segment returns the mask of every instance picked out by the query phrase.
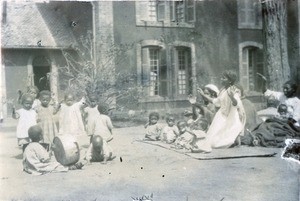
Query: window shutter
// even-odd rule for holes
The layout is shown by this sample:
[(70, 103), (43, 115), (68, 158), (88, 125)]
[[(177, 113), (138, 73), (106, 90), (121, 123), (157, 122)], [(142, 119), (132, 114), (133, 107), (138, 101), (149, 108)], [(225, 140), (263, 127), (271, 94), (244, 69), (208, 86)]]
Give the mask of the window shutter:
[(167, 97), (168, 95), (168, 72), (166, 58), (166, 49), (161, 49), (160, 59), (159, 76), (160, 83), (159, 90), (159, 95), (163, 97)]
[(139, 21), (145, 22), (146, 21), (157, 21), (157, 14), (156, 1), (146, 1), (142, 0), (144, 1), (137, 1), (135, 2), (136, 8), (136, 20)]
[(153, 1), (148, 1), (148, 6), (147, 4), (148, 12), (148, 17), (149, 15), (148, 21), (157, 21), (157, 4), (156, 0), (151, 0)]
[(149, 84), (150, 80), (150, 75), (149, 58), (149, 49), (147, 48), (142, 48), (142, 85), (144, 89), (145, 95), (148, 95)]
[(260, 28), (262, 28), (262, 12), (261, 3), (257, 0), (255, 2), (255, 21), (256, 25)]
[(170, 3), (170, 20), (173, 22), (177, 21), (176, 20), (176, 12), (175, 8), (176, 10), (175, 1), (168, 2)]
[(171, 60), (171, 76), (172, 84), (171, 89), (173, 90), (171, 90), (173, 97), (176, 96), (177, 92), (177, 75), (176, 58), (176, 51), (174, 47), (173, 46), (170, 50)]
[(239, 0), (238, 2), (237, 0), (238, 6), (238, 24), (239, 28), (243, 27), (246, 23), (246, 0)]
[(136, 15), (137, 21), (149, 21), (149, 1), (137, 1), (135, 2), (136, 8)]
[(195, 22), (195, 1), (193, 0), (187, 0), (186, 11), (186, 16), (187, 22)]
[(177, 17), (176, 15), (178, 21), (181, 22), (185, 22), (185, 2), (183, 1), (176, 1), (176, 13)]
[(246, 48), (244, 48), (242, 52), (242, 58), (241, 75), (241, 83), (244, 89), (244, 90), (248, 90), (249, 89), (249, 85), (248, 70), (248, 49)]
[[(262, 74), (262, 75), (266, 74), (264, 72), (264, 65), (263, 50), (259, 49), (257, 49), (256, 52), (256, 72)], [(262, 79), (257, 76), (256, 77), (255, 86), (255, 90), (257, 91), (261, 91), (262, 89)]]
[(165, 20), (165, 16), (166, 2), (164, 1), (158, 1), (157, 4), (157, 20), (159, 21), (163, 21)]
[(254, 89), (254, 85), (255, 81), (254, 80), (255, 70), (256, 72), (255, 67), (255, 49), (251, 48), (248, 48), (248, 76), (249, 90), (253, 91)]
[(191, 55), (191, 50), (189, 47), (186, 52), (187, 54), (187, 59), (188, 65), (187, 63), (188, 71), (188, 88), (187, 90), (188, 94), (193, 94), (193, 81), (192, 70)]

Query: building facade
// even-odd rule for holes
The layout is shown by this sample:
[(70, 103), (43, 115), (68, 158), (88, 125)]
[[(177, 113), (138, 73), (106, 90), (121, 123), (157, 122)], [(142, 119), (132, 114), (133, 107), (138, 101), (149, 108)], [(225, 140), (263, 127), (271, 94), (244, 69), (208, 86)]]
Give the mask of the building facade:
[[(187, 98), (189, 94), (196, 94), (196, 89), (210, 83), (220, 86), (220, 76), (223, 70), (229, 69), (237, 72), (241, 84), (249, 95), (255, 96), (260, 93), (262, 83), (256, 73), (266, 74), (263, 51), (263, 25), (261, 13), (261, 7), (258, 0), (200, 1), (187, 0), (181, 1), (152, 1), (57, 2), (20, 4), (11, 2), (3, 2), (2, 11), (2, 110), (7, 114), (10, 110), (10, 105), (15, 99), (17, 90), (29, 84), (49, 89), (60, 99), (68, 84), (63, 76), (60, 76), (59, 69), (67, 64), (61, 51), (75, 51), (82, 48), (81, 39), (87, 37), (87, 33), (92, 33), (93, 42), (92, 48), (96, 66), (101, 64), (108, 56), (106, 51), (113, 45), (133, 44), (126, 54), (120, 64), (112, 62), (111, 66), (115, 72), (127, 71), (136, 74), (136, 85), (142, 87), (143, 94), (140, 96), (138, 109), (162, 109), (188, 106)], [(289, 1), (288, 8), (288, 39), (289, 61), (292, 73), (299, 81), (299, 16), (298, 12), (300, 5), (299, 1)], [(49, 83), (46, 87), (39, 81), (48, 74), (53, 75), (48, 79)]]

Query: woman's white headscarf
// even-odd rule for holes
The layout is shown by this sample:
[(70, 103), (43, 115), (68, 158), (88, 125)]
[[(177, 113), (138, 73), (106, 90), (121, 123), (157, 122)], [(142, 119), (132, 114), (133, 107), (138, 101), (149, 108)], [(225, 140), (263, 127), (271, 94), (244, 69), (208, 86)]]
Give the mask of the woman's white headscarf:
[(213, 91), (218, 95), (220, 91), (219, 91), (218, 87), (212, 84), (208, 84), (204, 87), (207, 88)]

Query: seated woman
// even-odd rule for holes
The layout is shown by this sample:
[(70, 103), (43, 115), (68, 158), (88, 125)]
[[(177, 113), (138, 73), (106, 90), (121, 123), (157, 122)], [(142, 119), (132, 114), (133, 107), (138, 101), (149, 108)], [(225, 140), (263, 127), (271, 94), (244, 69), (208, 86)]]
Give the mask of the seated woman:
[(287, 138), (300, 138), (300, 131), (299, 127), (300, 119), (300, 100), (296, 96), (297, 84), (292, 81), (287, 81), (283, 86), (283, 92), (279, 92), (268, 90), (264, 87), (264, 96), (272, 96), (279, 101), (281, 106), (285, 105), (287, 108), (287, 112), (285, 116), (287, 116), (290, 118), (281, 118), (275, 117), (267, 119), (256, 128), (252, 132), (253, 141), (252, 145), (257, 146), (271, 146), (280, 147), (284, 146), (284, 140)]
[(277, 108), (279, 104), (278, 100), (275, 99), (275, 97), (271, 96), (267, 98), (267, 108), (257, 111), (258, 118), (262, 121), (264, 121), (269, 118), (275, 117), (278, 113), (277, 112)]
[(300, 99), (296, 96), (297, 86), (297, 85), (294, 81), (290, 80), (291, 81), (287, 81), (283, 86), (283, 92), (272, 91), (264, 87), (264, 95), (268, 97), (271, 96), (272, 96), (277, 100), (278, 100), (280, 104), (285, 104), (288, 108), (288, 112), (289, 114), (295, 121), (294, 125), (299, 127), (300, 123)]
[[(199, 110), (200, 110), (202, 117), (202, 119), (205, 119), (207, 125), (205, 126), (207, 127), (211, 124), (212, 120), (218, 109), (214, 104), (204, 97), (202, 97), (203, 101), (200, 101), (196, 99), (198, 98), (191, 96), (189, 96), (189, 102), (192, 104), (193, 108), (193, 118), (196, 122), (197, 119), (199, 119), (196, 111)], [(203, 91), (205, 95), (211, 98), (215, 98), (217, 97), (219, 93), (219, 89), (214, 85), (213, 84), (209, 84), (204, 87)], [(207, 128), (206, 128), (203, 130), (207, 130)]]
[(198, 139), (194, 144), (192, 148), (192, 152), (211, 152), (213, 148), (227, 148), (231, 146), (239, 135), (244, 130), (245, 120), (245, 114), (244, 109), (242, 103), (240, 99), (240, 92), (235, 85), (237, 79), (237, 75), (231, 71), (225, 71), (222, 75), (221, 80), (223, 87), (220, 92), (217, 98), (211, 98), (204, 94), (203, 89), (198, 89), (199, 94), (209, 101), (215, 105), (220, 108), (215, 115), (209, 128), (206, 134), (207, 135), (205, 139)]

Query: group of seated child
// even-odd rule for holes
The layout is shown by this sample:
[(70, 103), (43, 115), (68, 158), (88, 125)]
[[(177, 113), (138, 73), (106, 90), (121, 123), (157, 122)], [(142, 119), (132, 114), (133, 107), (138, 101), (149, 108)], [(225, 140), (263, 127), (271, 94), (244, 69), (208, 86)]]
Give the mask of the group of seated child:
[[(190, 149), (195, 139), (200, 137), (197, 134), (197, 130), (193, 129), (193, 127), (190, 118), (188, 121), (184, 120), (179, 120), (176, 125), (175, 120), (175, 116), (171, 114), (167, 114), (166, 121), (167, 125), (163, 125), (159, 123), (158, 124), (159, 118), (160, 118), (158, 113), (156, 112), (151, 112), (149, 115), (149, 120), (147, 124), (145, 124), (145, 140), (156, 141), (160, 141), (164, 142), (168, 144), (173, 144), (173, 147), (179, 149)], [(193, 113), (189, 112), (185, 112), (185, 117), (189, 118), (189, 117)]]

